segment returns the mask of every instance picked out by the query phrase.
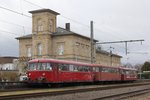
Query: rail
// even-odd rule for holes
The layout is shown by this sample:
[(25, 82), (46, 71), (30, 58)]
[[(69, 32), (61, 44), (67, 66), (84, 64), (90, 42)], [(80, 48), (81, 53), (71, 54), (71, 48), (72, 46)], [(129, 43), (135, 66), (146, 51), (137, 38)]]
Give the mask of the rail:
[(94, 99), (92, 100), (109, 100), (111, 97), (111, 100), (118, 100), (125, 99), (131, 97), (142, 95), (150, 92), (150, 88), (146, 89), (145, 89), (134, 91), (123, 93), (112, 95), (102, 97)]
[(20, 87), (20, 88), (27, 85), (26, 82), (0, 82), (0, 90), (12, 88), (15, 88)]
[[(0, 98), (0, 100), (13, 99), (28, 98), (34, 97), (47, 96), (52, 96), (61, 95), (68, 94), (81, 93), (93, 91), (99, 91), (113, 89), (121, 88), (126, 87), (142, 86), (147, 86), (145, 85), (149, 86), (150, 84), (150, 82), (145, 82), (147, 83), (129, 84), (115, 85), (105, 86), (89, 87), (91, 86), (87, 87), (89, 86), (81, 88), (79, 88), (71, 87), (73, 88), (63, 88), (57, 89), (59, 88), (54, 89), (50, 89), (34, 90), (30, 90), (20, 91), (13, 93), (6, 92), (6, 95), (5, 93), (1, 93)], [(133, 91), (136, 92), (138, 91)], [(107, 97), (102, 97), (105, 98)], [(95, 98), (98, 99), (100, 98)]]

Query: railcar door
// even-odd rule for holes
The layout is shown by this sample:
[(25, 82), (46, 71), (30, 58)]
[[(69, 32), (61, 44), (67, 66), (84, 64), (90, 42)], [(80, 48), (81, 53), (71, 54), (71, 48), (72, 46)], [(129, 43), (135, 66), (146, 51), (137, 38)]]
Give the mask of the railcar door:
[(120, 72), (121, 76), (121, 81), (124, 81), (125, 75), (124, 69), (123, 71), (121, 68)]
[(53, 63), (53, 69), (52, 67), (53, 71), (53, 80), (56, 84), (59, 80), (58, 77), (58, 64)]

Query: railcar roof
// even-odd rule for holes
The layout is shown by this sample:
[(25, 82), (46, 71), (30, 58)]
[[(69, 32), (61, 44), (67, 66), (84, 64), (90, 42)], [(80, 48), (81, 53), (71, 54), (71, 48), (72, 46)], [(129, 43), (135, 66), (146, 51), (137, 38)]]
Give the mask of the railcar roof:
[(29, 61), (29, 63), (36, 62), (48, 62), (59, 63), (68, 64), (72, 64), (81, 65), (92, 66), (92, 64), (88, 63), (79, 62), (71, 61), (62, 60), (54, 59), (46, 59), (43, 58), (39, 59), (34, 59)]
[(62, 60), (54, 59), (49, 59), (45, 58), (47, 59), (41, 58), (38, 59), (34, 59), (29, 61), (29, 63), (36, 62), (49, 62), (58, 63), (69, 64), (82, 65), (88, 66), (99, 67), (113, 68), (114, 68), (118, 69), (119, 67), (106, 66), (98, 64), (94, 64), (81, 62), (71, 61)]
[(93, 64), (93, 66), (102, 67), (110, 68), (114, 68), (118, 69), (119, 67), (108, 66), (99, 64)]
[(120, 69), (126, 70), (130, 70), (137, 71), (137, 69), (133, 68), (132, 68), (120, 67)]

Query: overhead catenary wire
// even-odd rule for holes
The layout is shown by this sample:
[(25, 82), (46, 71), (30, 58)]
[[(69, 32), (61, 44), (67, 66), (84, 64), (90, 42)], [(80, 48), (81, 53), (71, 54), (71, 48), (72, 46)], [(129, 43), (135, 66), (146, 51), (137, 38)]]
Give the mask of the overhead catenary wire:
[[(86, 25), (80, 22), (68, 17), (61, 15), (60, 16), (73, 22), (79, 24), (88, 28), (90, 28), (90, 26), (88, 25)], [(31, 5), (44, 9), (45, 8), (41, 6), (26, 0), (23, 0), (26, 2), (30, 4)], [(101, 31), (97, 28), (93, 28), (100, 32), (104, 32), (102, 31)], [(105, 32), (103, 33), (107, 33), (111, 35), (113, 35), (107, 32)], [(94, 23), (95, 25), (95, 22)], [(100, 39), (100, 41), (101, 41), (101, 40)], [(102, 42), (103, 42), (103, 41), (102, 40)]]
[[(59, 15), (62, 17), (66, 19), (71, 20), (71, 21), (86, 27), (89, 28), (91, 27), (88, 25), (86, 25), (80, 22), (75, 20), (62, 15)], [(24, 1), (28, 3), (30, 3), (28, 4), (41, 8), (45, 8), (43, 7), (29, 1), (25, 0)], [(102, 33), (106, 33), (111, 35), (114, 36), (114, 35), (111, 34), (107, 32), (104, 32), (98, 29), (99, 28), (93, 28), (96, 29), (98, 31)], [(126, 48), (123, 46), (123, 47), (119, 46), (122, 48)], [(120, 45), (115, 44), (118, 46)], [(115, 37), (116, 37), (117, 36), (115, 36)], [(119, 37), (119, 39), (120, 39), (120, 38)], [(103, 42), (103, 41), (102, 40), (102, 42)]]
[(37, 7), (40, 8), (44, 9), (44, 7), (38, 5), (29, 1), (25, 0), (22, 0), (28, 3)]
[(11, 34), (16, 36), (20, 36), (18, 34), (11, 32), (3, 30), (0, 29), (1, 32), (3, 32)]
[(10, 22), (3, 20), (0, 19), (0, 22), (9, 24), (17, 26), (22, 28), (23, 27), (31, 29), (31, 27), (25, 26), (18, 24)]
[(21, 25), (14, 23), (3, 20), (0, 19), (0, 22), (8, 24), (14, 25), (18, 27), (22, 28), (24, 35), (26, 33), (25, 30), (25, 28), (31, 29), (33, 28)]
[(4, 7), (0, 6), (0, 8), (14, 13), (21, 15), (26, 17), (31, 18), (31, 16), (18, 12)]
[[(7, 8), (3, 7), (0, 6), (1, 9), (4, 9), (12, 12), (18, 14), (31, 18), (32, 17), (25, 14), (22, 13), (24, 12), (21, 13)], [(89, 28), (89, 25), (86, 25), (80, 22), (75, 20), (61, 15), (62, 17), (72, 21), (83, 26), (85, 26)], [(40, 8), (45, 8), (43, 7), (42, 7), (34, 3), (30, 2), (26, 0), (23, 0), (26, 2), (32, 5), (36, 6)], [(24, 26), (23, 27), (24, 29)], [(97, 30), (97, 29), (96, 28), (96, 30)], [(105, 33), (106, 33), (106, 32), (105, 31)], [(108, 32), (107, 31), (107, 33), (108, 33)], [(111, 35), (112, 35), (112, 34), (111, 33)], [(115, 37), (116, 37), (116, 36), (115, 35)]]

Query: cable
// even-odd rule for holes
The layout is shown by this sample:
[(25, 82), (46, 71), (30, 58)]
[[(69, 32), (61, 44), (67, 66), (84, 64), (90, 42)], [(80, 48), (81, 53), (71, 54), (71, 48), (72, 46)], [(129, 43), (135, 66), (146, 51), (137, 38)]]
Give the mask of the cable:
[(26, 0), (23, 0), (26, 2), (37, 7), (45, 9), (43, 8), (45, 7), (42, 7), (38, 5), (33, 3)]
[(91, 27), (88, 25), (86, 25), (73, 19), (66, 17), (62, 15), (59, 15), (62, 17), (66, 19), (71, 20), (71, 21), (81, 25), (86, 27), (89, 28)]
[[(73, 19), (67, 17), (62, 15), (59, 15), (62, 17), (66, 19), (71, 20), (71, 21), (86, 27), (89, 28), (91, 27), (88, 25), (86, 25)], [(45, 8), (34, 3), (30, 2), (26, 0), (23, 0), (28, 3), (30, 3), (28, 4), (41, 8)], [(95, 28), (93, 29), (100, 30), (96, 28)], [(106, 33), (109, 34), (111, 33), (104, 32)], [(117, 45), (117, 46), (119, 45), (115, 44), (113, 45)], [(99, 31), (102, 32), (104, 33), (103, 31)], [(123, 48), (125, 48), (124, 46)], [(112, 35), (113, 34), (111, 34), (111, 35)], [(102, 40), (102, 42), (103, 42), (103, 41)], [(121, 48), (122, 48), (122, 47), (121, 46)]]
[[(89, 28), (91, 27), (88, 25), (86, 25), (73, 19), (67, 17), (62, 15), (59, 15), (62, 17), (66, 19), (71, 20), (71, 21), (81, 25), (84, 26), (88, 27)], [(45, 8), (34, 3), (30, 2), (26, 0), (23, 0), (26, 2), (34, 6), (44, 9)]]
[[(10, 11), (14, 13), (16, 13), (27, 17), (31, 18), (31, 17), (22, 13), (18, 12), (15, 11), (10, 9), (6, 8), (0, 6), (0, 8)], [(74, 22), (83, 26), (85, 26), (89, 28), (89, 25), (86, 25), (73, 19), (66, 17), (61, 15), (62, 17), (72, 21), (73, 22)], [(30, 4), (40, 8), (45, 8), (38, 5), (33, 3), (26, 0), (23, 0), (26, 2)], [(106, 32), (105, 33), (109, 34), (111, 33)], [(94, 28), (97, 30), (100, 30), (96, 28)], [(102, 31), (101, 30), (101, 32), (102, 32)], [(111, 35), (112, 35), (113, 34), (111, 34)], [(115, 37), (116, 37), (116, 36), (115, 35)]]
[(0, 29), (1, 32), (9, 33), (13, 35), (20, 36), (17, 34), (12, 32), (6, 31)]
[(25, 14), (12, 10), (4, 7), (0, 6), (0, 8), (14, 13), (27, 17), (30, 18), (32, 17)]
[(24, 26), (10, 22), (3, 20), (0, 19), (0, 23), (1, 22), (14, 25), (20, 27), (24, 27), (32, 29), (31, 28), (31, 27)]

